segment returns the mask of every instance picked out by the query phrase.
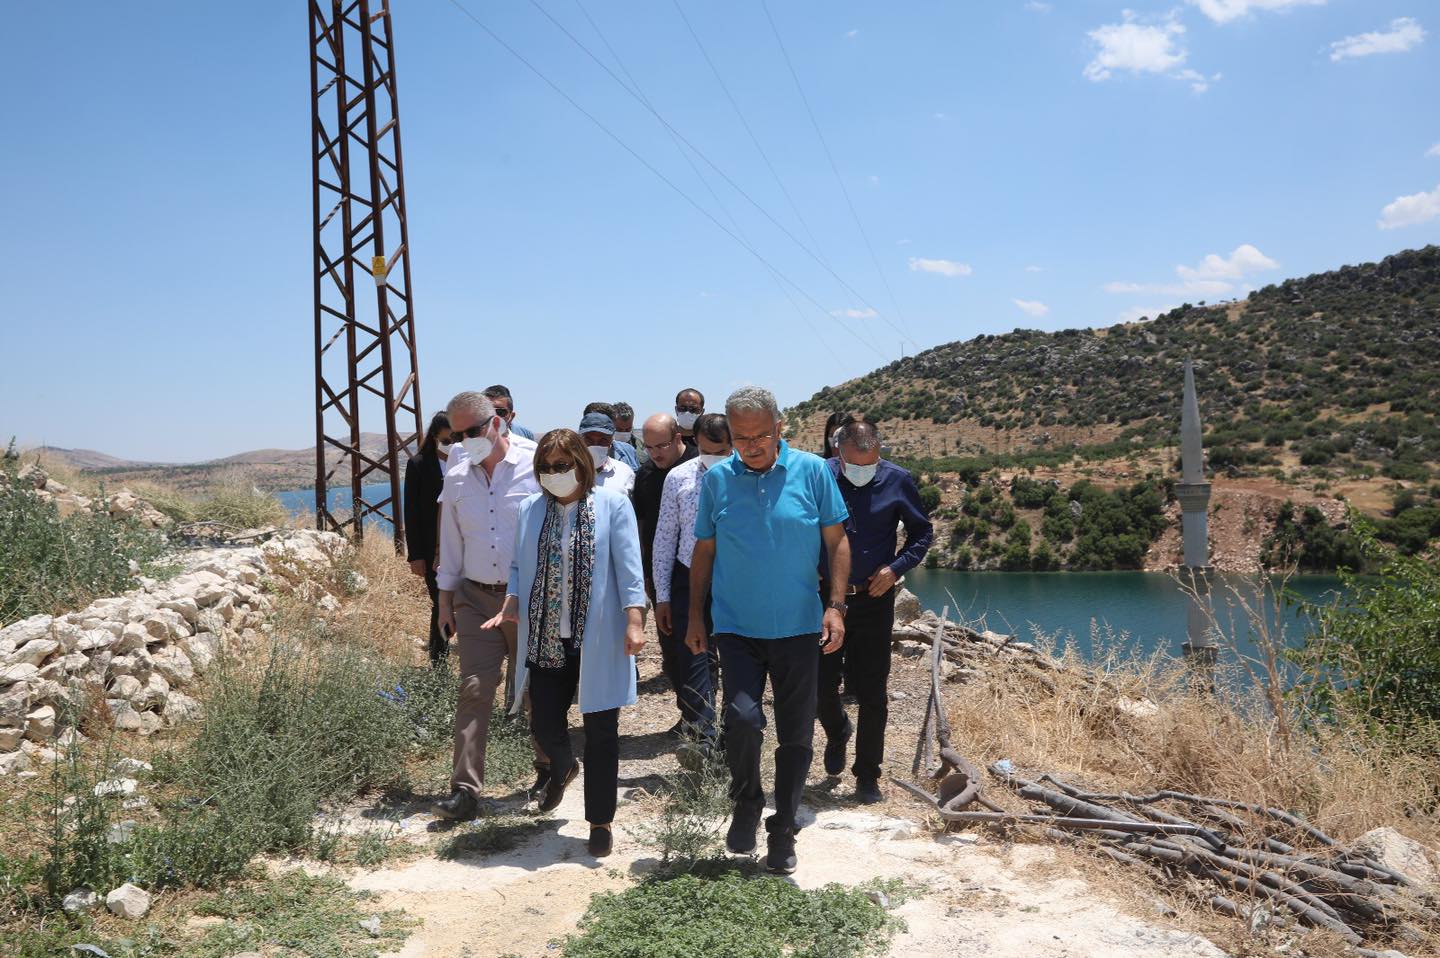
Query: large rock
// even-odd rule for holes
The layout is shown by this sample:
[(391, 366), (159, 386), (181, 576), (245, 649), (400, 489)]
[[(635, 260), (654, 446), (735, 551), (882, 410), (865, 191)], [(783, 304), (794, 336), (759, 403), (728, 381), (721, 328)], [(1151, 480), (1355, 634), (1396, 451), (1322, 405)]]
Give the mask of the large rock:
[(121, 673), (110, 683), (109, 692), (112, 697), (130, 702), (134, 702), (147, 686), (133, 675)]
[(194, 635), (181, 640), (180, 647), (189, 659), (197, 672), (203, 673), (208, 670), (220, 652), (221, 645), (219, 636), (212, 632), (198, 632)]
[(158, 672), (154, 672), (150, 676), (143, 690), (136, 696), (132, 700), (136, 707), (142, 711), (163, 706), (166, 697), (171, 691), (168, 681)]
[(1380, 827), (1367, 832), (1356, 841), (1355, 848), (1386, 867), (1418, 882), (1428, 884), (1440, 883), (1440, 870), (1436, 863), (1437, 855), (1432, 849), (1390, 827)]
[(197, 620), (199, 612), (198, 604), (192, 596), (182, 596), (177, 598), (168, 600), (161, 603), (160, 608), (175, 612), (181, 616), (189, 625), (194, 626)]
[(203, 714), (201, 704), (193, 698), (177, 691), (171, 691), (167, 697), (161, 711), (164, 721), (171, 726), (190, 721), (198, 720)]
[(27, 771), (29, 767), (29, 756), (24, 752), (19, 750), (10, 753), (0, 754), (0, 776), (11, 775)]
[(76, 651), (87, 633), (78, 625), (72, 622), (57, 620), (52, 626), (50, 632), (50, 638), (58, 642), (66, 654)]
[(20, 727), (0, 727), (0, 753), (9, 753), (19, 749), (25, 733), (24, 729)]
[(29, 683), (17, 683), (7, 688), (0, 688), (0, 727), (23, 727), (25, 717), (31, 709), (33, 698), (33, 689)]
[(98, 894), (88, 887), (82, 886), (73, 890), (63, 898), (61, 906), (63, 911), (72, 916), (78, 916), (95, 910), (100, 905), (100, 898)]
[(113, 727), (118, 731), (141, 731), (145, 724), (141, 717), (141, 713), (137, 711), (129, 701), (121, 698), (109, 698), (107, 704), (111, 713)]
[(17, 648), (35, 639), (44, 638), (49, 634), (53, 618), (48, 615), (36, 615), (13, 623), (0, 630), (0, 643), (9, 642), (13, 643), (13, 647)]
[(148, 631), (140, 623), (132, 622), (124, 626), (121, 636), (110, 649), (117, 655), (124, 655), (139, 650), (144, 650), (150, 639)]
[(27, 715), (25, 728), (26, 736), (35, 742), (47, 742), (53, 740), (55, 733), (56, 712), (52, 706), (45, 705), (36, 709)]
[(895, 602), (895, 612), (894, 621), (898, 624), (907, 624), (915, 620), (922, 613), (922, 606), (917, 596), (902, 586), (899, 590)]
[(132, 920), (142, 918), (150, 909), (151, 897), (146, 891), (130, 883), (126, 883), (110, 892), (106, 897), (106, 907), (112, 914)]
[(50, 656), (61, 648), (60, 643), (50, 638), (36, 638), (20, 646), (6, 657), (7, 664), (28, 664), (40, 667)]
[(0, 666), (0, 689), (34, 679), (39, 671), (38, 667), (34, 664), (26, 662)]
[(114, 645), (118, 637), (107, 629), (101, 628), (85, 630), (75, 646), (74, 652), (93, 652), (97, 650), (108, 650)]
[(159, 649), (152, 654), (153, 669), (173, 686), (187, 684), (194, 680), (195, 670), (193, 664), (182, 649), (173, 647)]

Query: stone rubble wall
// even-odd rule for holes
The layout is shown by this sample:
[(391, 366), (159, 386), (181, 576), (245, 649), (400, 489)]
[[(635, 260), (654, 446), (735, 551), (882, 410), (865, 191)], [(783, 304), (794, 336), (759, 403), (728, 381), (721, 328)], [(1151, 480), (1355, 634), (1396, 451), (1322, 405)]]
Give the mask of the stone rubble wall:
[(287, 529), (260, 545), (196, 549), (179, 554), (182, 573), (165, 581), (141, 579), (141, 587), (120, 596), (98, 599), (82, 610), (58, 616), (37, 615), (0, 628), (0, 776), (27, 771), (33, 760), (53, 759), (65, 713), (95, 707), (102, 698), (116, 729), (145, 735), (199, 716), (201, 706), (186, 690), (196, 684), (231, 643), (251, 643), (270, 628), (265, 620), (277, 593), (298, 590), (322, 608), (338, 608), (338, 601), (317, 585), (316, 575), (332, 569), (350, 546), (333, 532)]
[(104, 511), (114, 518), (133, 518), (146, 528), (163, 529), (171, 525), (170, 519), (147, 502), (127, 489), (123, 489), (103, 497), (84, 496), (51, 477), (39, 465), (29, 464), (19, 470), (15, 479), (24, 486), (31, 487), (42, 501), (53, 503), (62, 518), (80, 512)]

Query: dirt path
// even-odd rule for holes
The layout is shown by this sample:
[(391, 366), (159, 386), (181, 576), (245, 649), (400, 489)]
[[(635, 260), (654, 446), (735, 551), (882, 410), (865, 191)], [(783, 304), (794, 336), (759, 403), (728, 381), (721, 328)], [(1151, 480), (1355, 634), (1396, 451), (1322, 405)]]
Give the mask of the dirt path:
[[(937, 835), (924, 824), (923, 808), (892, 787), (886, 804), (862, 809), (847, 801), (852, 782), (825, 780), (817, 759), (802, 812), (807, 825), (799, 836), (796, 884), (807, 889), (833, 882), (856, 884), (877, 878), (897, 878), (924, 891), (894, 908), (909, 928), (895, 939), (889, 954), (909, 958), (1034, 958), (1105, 955), (1109, 958), (1175, 958), (1224, 954), (1204, 939), (1137, 919), (1107, 903), (1047, 847), (1009, 844), (977, 833)], [(352, 886), (377, 893), (380, 907), (402, 908), (420, 923), (398, 956), (443, 958), (554, 955), (553, 942), (574, 930), (593, 893), (623, 888), (655, 866), (655, 852), (642, 838), (657, 805), (642, 789), (676, 767), (665, 732), (675, 720), (673, 699), (659, 671), (658, 650), (651, 647), (641, 661), (641, 701), (622, 715), (621, 803), (615, 825), (615, 851), (599, 862), (586, 855), (581, 789), (573, 786), (554, 815), (510, 849), (443, 859), (435, 855), (446, 832), (417, 802), (396, 825), (402, 837), (419, 845), (420, 856), (404, 863), (353, 873)], [(891, 687), (895, 697), (888, 760), (897, 775), (906, 773), (924, 704), (926, 673), (915, 659), (897, 656)], [(355, 825), (368, 819), (362, 808)]]

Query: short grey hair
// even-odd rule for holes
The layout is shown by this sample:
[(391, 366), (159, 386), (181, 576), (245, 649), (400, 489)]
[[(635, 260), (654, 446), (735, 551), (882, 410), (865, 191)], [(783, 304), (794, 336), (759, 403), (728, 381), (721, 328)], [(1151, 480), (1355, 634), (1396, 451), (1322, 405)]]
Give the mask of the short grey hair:
[(490, 398), (482, 392), (476, 391), (464, 391), (454, 396), (447, 405), (447, 413), (452, 419), (460, 412), (466, 412), (472, 415), (480, 422), (487, 422), (495, 416), (495, 410)]
[(875, 424), (861, 420), (855, 420), (847, 423), (838, 430), (835, 446), (850, 445), (859, 452), (868, 452), (880, 447), (881, 443), (878, 429)]
[(759, 412), (768, 412), (774, 421), (779, 422), (780, 416), (777, 402), (772, 391), (760, 386), (751, 385), (740, 387), (730, 394), (726, 401), (725, 407), (727, 418), (736, 414), (745, 414)]

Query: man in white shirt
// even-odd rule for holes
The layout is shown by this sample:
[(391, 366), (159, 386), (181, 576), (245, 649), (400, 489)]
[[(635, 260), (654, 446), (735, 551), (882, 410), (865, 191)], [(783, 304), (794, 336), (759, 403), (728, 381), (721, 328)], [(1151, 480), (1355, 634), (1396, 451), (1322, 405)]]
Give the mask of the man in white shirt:
[[(447, 406), (452, 434), (465, 453), (447, 471), (440, 499), (438, 587), (440, 628), (456, 635), (461, 682), (456, 714), (451, 796), (434, 804), (436, 814), (459, 821), (475, 816), (484, 779), (485, 756), (492, 709), (507, 657), (513, 661), (517, 640), (515, 625), (507, 623), (491, 630), (480, 627), (499, 613), (505, 597), (509, 571), (516, 543), (519, 505), (540, 489), (534, 473), (535, 442), (506, 431), (490, 399), (480, 392), (461, 392)], [(537, 748), (536, 767), (542, 779), (548, 779), (548, 764)]]
[(596, 488), (605, 488), (628, 497), (632, 494), (635, 482), (635, 470), (625, 462), (611, 456), (616, 428), (612, 419), (602, 412), (590, 412), (583, 416), (577, 430), (588, 449), (596, 468)]
[[(717, 739), (714, 704), (715, 674), (719, 660), (713, 649), (696, 654), (684, 644), (689, 622), (689, 569), (696, 543), (695, 528), (702, 479), (709, 468), (730, 458), (732, 451), (731, 435), (725, 415), (703, 414), (696, 421), (693, 429), (699, 452), (697, 457), (675, 465), (665, 476), (653, 544), (652, 565), (657, 630), (662, 650), (662, 666), (674, 689), (684, 737), (693, 738), (704, 747), (713, 746)], [(711, 632), (707, 611), (707, 635)]]

